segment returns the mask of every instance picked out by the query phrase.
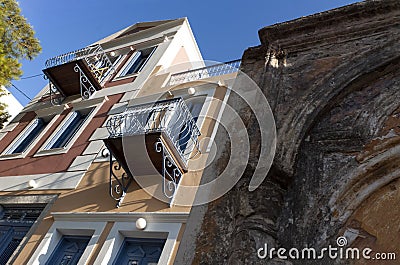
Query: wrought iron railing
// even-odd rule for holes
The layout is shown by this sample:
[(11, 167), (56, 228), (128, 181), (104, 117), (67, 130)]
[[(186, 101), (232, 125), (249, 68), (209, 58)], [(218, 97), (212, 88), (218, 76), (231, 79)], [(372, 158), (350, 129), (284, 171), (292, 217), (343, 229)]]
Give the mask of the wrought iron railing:
[(176, 85), (181, 84), (187, 82), (194, 81), (211, 77), (223, 75), (231, 73), (237, 72), (241, 64), (241, 60), (236, 60), (228, 62), (217, 64), (200, 68), (187, 71), (178, 73), (171, 75), (168, 85)]
[(112, 116), (107, 122), (106, 126), (109, 132), (111, 138), (116, 138), (126, 136), (145, 134), (153, 132), (161, 132), (165, 133), (174, 146), (186, 166), (191, 154), (194, 149), (199, 150), (198, 139), (200, 131), (196, 124), (196, 120), (192, 116), (183, 99), (179, 98), (174, 99), (160, 101), (153, 103), (140, 105), (129, 108), (125, 113)]
[(81, 59), (85, 60), (91, 71), (98, 81), (101, 82), (105, 76), (115, 71), (112, 63), (102, 48), (99, 44), (95, 45), (89, 46), (88, 47), (67, 53), (48, 59), (45, 63), (45, 67), (48, 68), (57, 66), (68, 63), (68, 62), (77, 61)]

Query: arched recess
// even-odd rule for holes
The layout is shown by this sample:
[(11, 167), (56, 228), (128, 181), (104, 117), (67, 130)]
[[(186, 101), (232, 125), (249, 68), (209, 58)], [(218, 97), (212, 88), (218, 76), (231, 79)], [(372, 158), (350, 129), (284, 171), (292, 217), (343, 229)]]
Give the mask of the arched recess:
[[(298, 151), (294, 179), (287, 196), (287, 206), (283, 211), (281, 218), (282, 226), (285, 221), (287, 228), (281, 229), (280, 236), (282, 243), (288, 245), (308, 245), (321, 246), (326, 245), (328, 241), (334, 242), (337, 236), (344, 232), (343, 228), (350, 217), (366, 200), (376, 192), (400, 177), (400, 171), (398, 167), (400, 160), (400, 128), (400, 56), (389, 58), (385, 55), (386, 61), (382, 59), (380, 64), (373, 66), (372, 62), (379, 56), (375, 54), (369, 64), (357, 70), (356, 67), (349, 69), (348, 73), (341, 73), (347, 77), (342, 83), (347, 85), (339, 91), (331, 91), (326, 101), (317, 108), (319, 111), (310, 115), (308, 123), (309, 129), (305, 130), (303, 139)], [(332, 78), (340, 73), (336, 71)]]
[[(291, 107), (290, 111), (283, 113), (282, 119), (277, 116), (279, 141), (284, 144), (277, 145), (276, 166), (289, 175), (294, 173), (299, 148), (309, 132), (322, 115), (334, 105), (336, 101), (352, 92), (352, 84), (366, 77), (378, 69), (384, 68), (385, 66), (398, 63), (400, 51), (400, 37), (394, 36), (382, 44), (378, 45), (372, 45), (358, 50), (350, 51), (335, 65), (331, 68), (329, 73), (322, 78), (316, 79), (310, 87), (303, 88), (307, 90), (306, 95), (299, 98), (297, 104)], [(280, 88), (285, 90), (285, 83), (283, 83)], [(304, 72), (304, 75), (311, 73)], [(325, 58), (316, 58), (322, 60)], [(278, 78), (284, 78), (284, 75)]]

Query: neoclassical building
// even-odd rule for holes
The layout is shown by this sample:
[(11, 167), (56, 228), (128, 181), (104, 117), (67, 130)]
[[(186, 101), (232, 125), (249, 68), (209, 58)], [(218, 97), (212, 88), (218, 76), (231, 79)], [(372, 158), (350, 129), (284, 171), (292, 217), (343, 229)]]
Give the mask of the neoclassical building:
[(228, 97), (228, 87), (232, 85), (240, 64), (240, 60), (219, 64), (203, 61), (187, 19), (140, 23), (133, 25), (79, 50), (56, 56), (47, 60), (43, 71), (49, 83), (1, 132), (0, 151), (0, 264), (173, 264), (180, 243), (196, 192), (179, 191), (184, 185), (195, 187), (200, 182), (203, 165), (207, 158), (212, 140), (216, 134), (218, 118)]

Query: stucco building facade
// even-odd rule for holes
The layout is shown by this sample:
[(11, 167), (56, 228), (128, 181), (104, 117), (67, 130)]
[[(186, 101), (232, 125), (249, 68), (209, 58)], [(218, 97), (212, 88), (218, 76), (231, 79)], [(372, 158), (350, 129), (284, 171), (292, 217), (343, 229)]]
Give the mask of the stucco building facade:
[[(259, 31), (260, 45), (246, 49), (241, 60), (215, 65), (203, 61), (187, 19), (138, 23), (84, 48), (48, 59), (44, 72), (50, 83), (0, 132), (0, 264), (56, 264), (64, 262), (75, 264), (396, 264), (396, 260), (343, 260), (326, 256), (321, 259), (283, 259), (274, 254), (271, 259), (258, 257), (258, 250), (267, 244), (271, 248), (292, 248), (337, 246), (337, 238), (344, 236), (348, 247), (371, 248), (374, 252), (400, 253), (398, 204), (400, 199), (398, 175), (399, 107), (400, 2), (393, 0), (363, 2), (263, 28)], [(224, 195), (206, 204), (194, 205), (199, 199), (196, 187), (213, 180), (228, 166), (234, 143), (228, 134), (239, 135), (241, 128), (219, 123), (228, 106), (232, 108), (243, 123), (248, 134), (249, 158), (240, 180)], [(249, 184), (259, 164), (269, 164), (263, 155), (262, 129), (253, 108), (240, 96), (258, 98), (256, 93), (233, 93), (233, 87), (248, 74), (268, 100), (276, 125), (276, 150), (271, 169), (258, 188), (249, 192)], [(190, 193), (182, 187), (194, 187)]]
[(215, 121), (221, 111), (229, 86), (234, 80), (240, 61), (234, 61), (226, 65), (205, 65), (187, 19), (138, 23), (82, 49), (57, 56), (46, 61), (44, 72), (50, 83), (1, 131), (0, 152), (0, 250), (2, 264), (173, 264), (195, 193), (180, 192), (179, 188), (184, 185), (195, 186), (200, 181), (202, 164), (208, 156), (207, 147), (203, 139), (212, 139), (217, 127)]

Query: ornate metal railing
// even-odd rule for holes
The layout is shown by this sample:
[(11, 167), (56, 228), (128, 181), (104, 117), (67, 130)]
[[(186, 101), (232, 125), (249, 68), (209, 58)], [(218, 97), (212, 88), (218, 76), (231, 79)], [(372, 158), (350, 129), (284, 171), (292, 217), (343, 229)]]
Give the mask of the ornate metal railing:
[(129, 108), (125, 113), (112, 116), (107, 122), (106, 126), (109, 132), (111, 138), (116, 138), (126, 136), (145, 134), (153, 132), (163, 132), (170, 140), (183, 161), (186, 165), (193, 150), (199, 151), (198, 140), (200, 131), (196, 124), (196, 122), (182, 98), (175, 98), (175, 99), (159, 101), (154, 103), (140, 105)]
[[(54, 105), (61, 105), (62, 101), (66, 98), (64, 96), (50, 80), (48, 80), (49, 84), (49, 90), (48, 94), (50, 98), (50, 102)], [(47, 76), (45, 76), (46, 78), (44, 79), (48, 79)]]
[(117, 201), (117, 208), (120, 207), (127, 193), (128, 189), (131, 184), (133, 179), (131, 175), (126, 172), (130, 171), (125, 170), (121, 164), (117, 160), (113, 159), (111, 151), (108, 155), (109, 157), (110, 166), (109, 187), (109, 191), (110, 195), (113, 199)]
[(241, 64), (241, 60), (235, 60), (229, 62), (218, 64), (191, 70), (171, 75), (168, 85), (176, 85), (191, 81), (194, 81), (211, 77), (223, 75), (231, 73), (237, 72)]
[(100, 45), (96, 44), (88, 47), (67, 53), (48, 59), (45, 63), (45, 67), (48, 68), (57, 66), (82, 59), (84, 59), (89, 67), (91, 71), (98, 81), (101, 82), (105, 76), (115, 71), (112, 63)]

